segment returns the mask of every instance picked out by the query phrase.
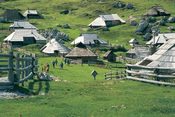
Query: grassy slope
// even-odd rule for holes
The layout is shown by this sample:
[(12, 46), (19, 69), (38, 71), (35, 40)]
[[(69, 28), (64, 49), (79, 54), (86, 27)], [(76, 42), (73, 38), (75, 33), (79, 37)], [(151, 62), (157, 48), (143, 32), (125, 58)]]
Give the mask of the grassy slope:
[[(139, 19), (141, 15), (143, 15), (149, 7), (153, 5), (158, 4), (162, 6), (173, 14), (175, 14), (174, 7), (175, 9), (175, 1), (173, 0), (165, 0), (167, 1), (161, 0), (124, 0), (122, 1), (129, 2), (130, 2), (134, 4), (137, 10), (136, 11), (132, 10), (125, 10), (112, 8), (112, 6), (113, 0), (107, 0), (105, 4), (99, 3), (94, 3), (94, 0), (66, 0), (66, 2), (62, 0), (39, 0), (35, 1), (29, 0), (26, 1), (22, 0), (18, 0), (11, 2), (0, 3), (2, 7), (0, 10), (0, 12), (3, 12), (2, 8), (14, 8), (21, 9), (21, 12), (23, 12), (28, 8), (32, 9), (36, 9), (38, 10), (44, 15), (45, 19), (39, 20), (31, 20), (31, 22), (41, 29), (49, 28), (51, 27), (55, 27), (59, 24), (66, 24), (66, 23), (70, 24), (72, 28), (70, 29), (60, 29), (63, 31), (69, 34), (71, 38), (72, 39), (76, 38), (79, 34), (87, 31), (87, 25), (96, 17), (100, 14), (96, 11), (99, 10), (106, 13), (117, 13), (126, 20), (127, 20), (130, 15), (134, 16), (138, 18)], [(104, 32), (98, 31), (97, 33), (103, 38), (114, 44), (120, 44), (124, 45), (128, 47), (127, 41), (134, 37), (141, 39), (133, 33), (135, 31), (136, 27), (129, 26), (128, 24), (124, 24), (126, 25), (122, 25), (114, 27), (108, 32)], [(62, 15), (58, 13), (66, 8), (71, 9), (77, 9), (72, 12), (72, 14), (66, 15)], [(82, 16), (86, 13), (89, 13), (92, 17)], [(0, 36), (1, 40), (3, 39), (3, 36)], [(163, 28), (163, 31), (167, 31), (167, 30)]]
[[(174, 108), (175, 110), (174, 88), (168, 87), (158, 86), (136, 82), (131, 81), (121, 80), (104, 81), (103, 73), (110, 70), (103, 68), (100, 69), (96, 67), (84, 65), (72, 65), (70, 66), (65, 66), (63, 70), (55, 69), (51, 68), (51, 73), (59, 77), (63, 81), (59, 82), (50, 81), (50, 88), (48, 93), (44, 96), (38, 96), (27, 98), (22, 99), (6, 100), (0, 100), (0, 116), (4, 117), (17, 116), (21, 114), (26, 117), (40, 117), (38, 116), (47, 117), (117, 117), (115, 116), (124, 117), (173, 117), (175, 113)], [(90, 73), (94, 68), (99, 74), (95, 82), (90, 75)], [(43, 58), (38, 62), (41, 64), (49, 63), (56, 58)], [(47, 88), (45, 83), (43, 81), (42, 86), (41, 93), (45, 92)], [(34, 87), (36, 92), (38, 88), (38, 83), (36, 83)], [(27, 82), (25, 85), (27, 86)]]

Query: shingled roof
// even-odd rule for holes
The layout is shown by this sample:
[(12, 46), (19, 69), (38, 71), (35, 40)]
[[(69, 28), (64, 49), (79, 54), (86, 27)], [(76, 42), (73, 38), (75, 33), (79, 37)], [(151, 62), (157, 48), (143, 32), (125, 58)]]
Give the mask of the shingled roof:
[(24, 20), (25, 18), (18, 10), (14, 9), (7, 9), (2, 16), (3, 17), (5, 21), (10, 22), (21, 20)]
[(56, 51), (57, 51), (61, 54), (66, 54), (71, 50), (65, 46), (54, 39), (51, 40), (42, 48), (41, 49), (43, 53), (50, 54), (54, 54), (55, 52)]
[(35, 39), (37, 41), (46, 41), (46, 38), (45, 38), (41, 35), (35, 30), (27, 29), (17, 29), (7, 37), (3, 40), (9, 42), (23, 42), (25, 37), (31, 37)]
[(15, 21), (12, 25), (11, 24), (9, 28), (16, 29), (37, 29), (35, 26), (26, 21)]
[(160, 6), (154, 6), (152, 7), (151, 7), (145, 15), (148, 16), (170, 16), (170, 13), (165, 10), (165, 9)]
[(80, 43), (76, 46), (76, 47), (71, 50), (66, 56), (68, 58), (77, 58), (77, 57), (81, 58), (96, 57), (97, 57), (97, 55), (87, 48), (84, 44)]
[(105, 45), (106, 43), (107, 45), (107, 42), (101, 39), (95, 34), (82, 34), (82, 35), (78, 37), (72, 42), (70, 43), (73, 45), (75, 45), (81, 42), (82, 43), (86, 45), (88, 45), (92, 44), (93, 45), (97, 43), (98, 40), (99, 44)]
[(146, 64), (145, 65), (145, 66), (152, 67), (166, 67), (164, 68), (169, 67), (167, 68), (171, 67), (175, 67), (175, 38), (173, 39), (171, 39), (169, 40), (160, 47), (159, 48), (153, 55), (147, 57), (143, 60), (137, 63), (137, 65), (141, 65), (146, 61), (150, 61)]

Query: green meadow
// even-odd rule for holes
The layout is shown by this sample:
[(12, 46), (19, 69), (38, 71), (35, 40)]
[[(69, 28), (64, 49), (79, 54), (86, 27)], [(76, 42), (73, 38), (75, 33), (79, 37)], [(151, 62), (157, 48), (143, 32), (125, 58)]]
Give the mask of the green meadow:
[[(85, 64), (81, 65), (76, 64), (64, 65), (64, 69), (59, 69), (59, 67), (53, 68), (51, 62), (56, 59), (55, 57), (40, 57), (39, 60), (40, 72), (42, 66), (49, 62), (50, 68), (49, 75), (54, 76), (54, 80), (49, 82), (44, 81), (40, 82), (29, 81), (25, 83), (25, 89), (22, 89), (31, 95), (25, 98), (11, 99), (10, 100), (4, 99), (0, 99), (0, 117), (175, 117), (175, 92), (174, 87), (168, 87), (137, 82), (126, 80), (104, 80), (104, 74), (111, 71), (122, 71), (125, 64), (117, 61), (116, 63), (105, 63), (105, 65), (89, 65)], [(70, 42), (82, 33), (96, 33), (103, 39), (114, 45), (122, 45), (128, 49), (129, 47), (128, 41), (132, 38), (136, 38), (142, 45), (144, 42), (142, 36), (139, 36), (134, 33), (137, 27), (129, 26), (128, 20), (129, 16), (134, 16), (139, 22), (142, 15), (152, 6), (157, 4), (162, 6), (174, 16), (175, 16), (175, 0), (121, 0), (127, 3), (129, 2), (134, 4), (136, 10), (117, 9), (112, 7), (114, 0), (103, 0), (106, 2), (104, 3), (95, 2), (99, 0), (9, 0), (6, 2), (0, 2), (0, 15), (7, 9), (20, 9), (22, 13), (29, 8), (30, 9), (37, 9), (44, 17), (44, 19), (36, 19), (28, 20), (40, 29), (57, 28), (69, 35), (71, 41), (65, 42), (68, 46)], [(111, 27), (109, 31), (95, 30), (89, 30), (87, 25), (102, 13), (116, 13), (128, 22), (120, 26)], [(11, 23), (0, 23), (0, 42), (11, 33), (8, 28)], [(37, 54), (41, 54), (36, 45), (28, 45), (30, 46), (23, 47), (23, 49)], [(67, 15), (60, 14), (61, 11), (66, 9), (72, 9), (71, 13)], [(98, 73), (97, 78), (95, 81), (91, 75), (91, 73), (95, 69)], [(65, 29), (57, 26), (65, 24), (69, 24), (71, 28), (69, 29)], [(167, 27), (161, 26), (161, 32), (168, 32)], [(57, 57), (59, 63), (64, 60)], [(175, 25), (173, 24), (166, 24), (169, 25)]]
[[(64, 65), (64, 67), (61, 71), (58, 66), (55, 69), (50, 66), (50, 74), (55, 76), (56, 81), (46, 82), (36, 82), (31, 85), (32, 81), (28, 81), (25, 85), (34, 95), (29, 97), (9, 100), (5, 99), (0, 99), (0, 116), (3, 117), (18, 117), (22, 114), (22, 117), (40, 117), (38, 116), (47, 117), (117, 117), (115, 116), (122, 117), (173, 117), (175, 113), (175, 100), (174, 95), (175, 91), (173, 87), (169, 87), (147, 84), (133, 81), (123, 80), (110, 80), (108, 81), (104, 80), (104, 73), (112, 70), (105, 67), (101, 68), (97, 66), (79, 65), (70, 65)], [(41, 66), (47, 62), (49, 63), (57, 58), (42, 58), (39, 62)], [(92, 76), (90, 75), (92, 70), (98, 71), (97, 80), (93, 80)], [(57, 62), (61, 62), (60, 58)]]

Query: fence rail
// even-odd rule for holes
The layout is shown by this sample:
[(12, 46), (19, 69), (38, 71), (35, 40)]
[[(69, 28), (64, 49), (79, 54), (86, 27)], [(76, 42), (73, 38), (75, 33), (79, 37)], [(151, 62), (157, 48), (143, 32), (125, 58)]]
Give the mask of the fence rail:
[(127, 64), (127, 71), (126, 69), (127, 76), (126, 78), (128, 79), (140, 81), (150, 83), (157, 84), (168, 85), (175, 86), (174, 81), (175, 83), (175, 68), (171, 67), (173, 68), (155, 67), (151, 67), (136, 65)]
[(20, 55), (19, 53), (15, 54), (14, 54), (12, 50), (7, 54), (0, 54), (0, 58), (1, 57), (4, 59), (0, 60), (0, 64), (2, 63), (4, 64), (0, 65), (0, 71), (3, 72), (5, 71), (8, 72), (8, 80), (13, 84), (18, 84), (23, 83), (28, 80), (34, 78), (34, 77), (38, 72), (38, 62), (36, 56), (31, 54), (32, 55)]
[(124, 71), (118, 71), (114, 72), (105, 73), (105, 75), (104, 75), (106, 80), (117, 79), (122, 79), (126, 78), (126, 72)]

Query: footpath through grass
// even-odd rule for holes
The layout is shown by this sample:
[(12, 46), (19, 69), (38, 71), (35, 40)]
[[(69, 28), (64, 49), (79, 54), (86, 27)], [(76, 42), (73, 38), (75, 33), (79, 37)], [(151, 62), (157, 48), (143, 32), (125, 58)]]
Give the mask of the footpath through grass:
[[(40, 95), (34, 96), (27, 98), (9, 100), (1, 99), (0, 102), (0, 117), (19, 117), (20, 113), (24, 117), (173, 117), (175, 114), (175, 91), (173, 87), (168, 87), (152, 85), (143, 83), (125, 80), (117, 80), (105, 81), (103, 74), (108, 71), (108, 69), (91, 66), (83, 65), (72, 65), (68, 66), (65, 66), (63, 70), (59, 70), (58, 67), (55, 71), (51, 66), (50, 73), (58, 77), (62, 80), (58, 82), (53, 81), (48, 83), (44, 82), (40, 83), (40, 89), (38, 83), (34, 84), (34, 91), (40, 90)], [(91, 70), (96, 69), (99, 74), (95, 82), (90, 75)], [(43, 58), (38, 62), (41, 64), (49, 63), (56, 58)]]

